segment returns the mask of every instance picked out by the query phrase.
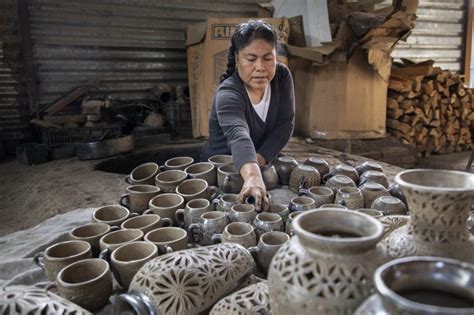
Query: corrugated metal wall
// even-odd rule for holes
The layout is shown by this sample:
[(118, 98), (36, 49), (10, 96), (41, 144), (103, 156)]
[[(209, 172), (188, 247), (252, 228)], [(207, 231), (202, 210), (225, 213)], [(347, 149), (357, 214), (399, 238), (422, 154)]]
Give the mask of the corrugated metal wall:
[(257, 16), (257, 0), (232, 1), (154, 0), (29, 0), (29, 7), (34, 56), (37, 66), (39, 98), (40, 107), (51, 102), (75, 87), (93, 78), (98, 78), (104, 81), (100, 89), (108, 93), (119, 93), (122, 99), (142, 99), (150, 97), (149, 91), (151, 87), (161, 82), (175, 84), (187, 82), (187, 75), (185, 41), (185, 28), (187, 24), (203, 21), (209, 16), (224, 17)]
[(406, 43), (401, 41), (395, 50), (391, 55), (395, 58), (407, 58), (416, 61), (420, 61), (431, 59), (436, 61), (436, 65), (442, 68), (458, 72), (463, 71), (464, 37), (465, 5), (463, 0), (451, 0), (439, 1), (433, 0), (429, 1), (425, 0), (420, 0), (417, 15), (416, 26)]
[(16, 62), (19, 53), (18, 46), (19, 41), (16, 17), (16, 8), (14, 0), (2, 0), (0, 3), (0, 141), (4, 140), (5, 142), (10, 143), (23, 140), (29, 136), (29, 114), (27, 101), (25, 97), (24, 90), (16, 79), (19, 75), (13, 71), (20, 73), (21, 69)]

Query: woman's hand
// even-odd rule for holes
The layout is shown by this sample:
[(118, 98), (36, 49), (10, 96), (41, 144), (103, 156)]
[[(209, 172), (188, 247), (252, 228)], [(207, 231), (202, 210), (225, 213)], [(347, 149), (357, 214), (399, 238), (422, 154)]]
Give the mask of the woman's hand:
[(240, 172), (244, 180), (244, 183), (241, 191), (238, 197), (238, 202), (243, 203), (247, 197), (253, 196), (255, 202), (255, 207), (257, 212), (262, 211), (260, 210), (268, 211), (270, 206), (265, 185), (262, 178), (259, 167), (256, 163), (252, 162), (242, 165)]

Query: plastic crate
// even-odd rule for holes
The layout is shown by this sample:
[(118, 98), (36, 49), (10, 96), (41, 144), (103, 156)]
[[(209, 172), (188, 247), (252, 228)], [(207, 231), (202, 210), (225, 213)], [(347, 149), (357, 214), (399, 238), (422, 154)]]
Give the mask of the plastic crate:
[(40, 127), (42, 143), (46, 144), (49, 147), (54, 147), (66, 144), (69, 144), (81, 142), (88, 142), (97, 141), (106, 134), (105, 138), (116, 138), (122, 136), (123, 124), (113, 124), (111, 125), (96, 127), (59, 128), (50, 128)]

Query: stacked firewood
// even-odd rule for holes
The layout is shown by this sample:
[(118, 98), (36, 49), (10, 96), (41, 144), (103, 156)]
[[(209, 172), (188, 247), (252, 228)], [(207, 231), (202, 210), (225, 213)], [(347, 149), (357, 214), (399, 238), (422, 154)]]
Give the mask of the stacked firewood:
[(433, 60), (415, 64), (406, 60), (404, 65), (392, 68), (389, 84), (387, 104), (387, 131), (398, 138), (404, 143), (414, 146), (419, 155), (425, 157), (433, 153), (445, 154), (472, 149), (471, 126), (474, 119), (474, 105), (472, 91), (464, 86), (462, 78), (448, 70), (443, 70), (438, 67), (433, 67)]

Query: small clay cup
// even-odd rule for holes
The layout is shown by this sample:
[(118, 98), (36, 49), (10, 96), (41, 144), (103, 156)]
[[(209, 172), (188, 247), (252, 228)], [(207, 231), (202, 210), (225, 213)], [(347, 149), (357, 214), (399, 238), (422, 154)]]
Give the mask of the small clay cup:
[(339, 188), (346, 187), (357, 187), (355, 183), (350, 177), (343, 175), (338, 174), (329, 178), (326, 182), (324, 186), (331, 189), (336, 193)]
[(268, 212), (278, 214), (283, 220), (285, 223), (288, 219), (289, 213), (289, 208), (288, 206), (283, 204), (278, 204), (272, 203), (271, 202), (270, 207)]
[(303, 211), (315, 208), (315, 201), (311, 198), (303, 196), (299, 196), (291, 199), (289, 207), (289, 211), (291, 212), (298, 211)]
[(272, 259), (276, 252), (279, 248), (290, 240), (290, 236), (284, 232), (278, 231), (270, 231), (261, 235), (261, 236), (256, 247), (247, 248), (252, 253), (259, 268), (265, 276), (267, 274)]
[(359, 185), (362, 185), (367, 182), (373, 182), (381, 184), (383, 186), (388, 189), (389, 187), (389, 183), (387, 178), (385, 174), (381, 172), (372, 170), (370, 170), (361, 174), (360, 178)]
[(217, 186), (217, 169), (213, 163), (207, 162), (201, 162), (199, 163), (193, 164), (189, 166), (184, 170), (188, 175), (188, 179), (202, 179), (207, 182), (209, 186)]
[(299, 196), (305, 196), (310, 198), (314, 200), (314, 207), (317, 208), (324, 204), (331, 203), (333, 203), (335, 198), (334, 194), (335, 195), (333, 190), (329, 188), (325, 187), (316, 186), (308, 189), (301, 189), (299, 193)]
[(206, 199), (210, 201), (214, 199), (218, 196), (219, 192), (218, 188), (214, 186), (209, 186), (205, 180), (201, 179), (189, 179), (184, 181), (176, 187), (176, 194), (180, 195), (184, 198), (185, 202), (188, 202), (195, 199)]
[(131, 173), (125, 179), (126, 182), (131, 185), (153, 185), (155, 176), (161, 171), (157, 163), (145, 163), (133, 169)]
[(407, 208), (405, 204), (399, 199), (391, 196), (381, 196), (374, 200), (371, 206), (372, 209), (375, 209), (380, 211), (385, 215), (406, 215), (407, 213)]
[(234, 222), (227, 225), (222, 233), (213, 235), (212, 240), (216, 243), (220, 242), (225, 243), (236, 243), (242, 246), (247, 248), (255, 246), (257, 245), (256, 236), (253, 226), (251, 224), (243, 222)]
[(381, 196), (390, 196), (390, 194), (386, 188), (382, 185), (377, 183), (371, 182), (367, 182), (359, 187), (364, 197), (364, 208), (371, 208), (371, 206), (374, 200)]
[(255, 210), (255, 206), (251, 204), (236, 204), (231, 207), (231, 209), (228, 213), (229, 221), (232, 222), (241, 222), (252, 223), (256, 216), (257, 216), (257, 212)]
[(69, 234), (69, 240), (79, 240), (88, 242), (91, 246), (92, 253), (93, 257), (97, 257), (100, 251), (100, 238), (110, 232), (119, 228), (117, 227), (111, 227), (110, 225), (103, 223), (94, 223), (90, 224), (84, 225), (73, 229)]
[(379, 164), (375, 162), (370, 161), (366, 161), (361, 164), (358, 165), (354, 168), (358, 171), (359, 175), (360, 175), (367, 171), (371, 170), (381, 172), (383, 173), (384, 172), (383, 167)]
[(237, 194), (241, 191), (243, 184), (243, 179), (240, 174), (236, 168), (233, 164), (227, 164), (219, 166), (217, 173), (218, 186), (220, 190), (221, 190), (225, 193), (233, 193)]
[(92, 312), (99, 310), (109, 302), (109, 298), (112, 293), (112, 276), (109, 265), (106, 260), (92, 258), (73, 263), (62, 269), (57, 276), (57, 285), (60, 295), (70, 301)]
[(155, 185), (160, 188), (161, 192), (166, 193), (171, 193), (175, 192), (176, 187), (185, 180), (187, 179), (187, 173), (181, 170), (170, 170), (162, 172), (155, 177)]
[(378, 219), (383, 217), (384, 216), (383, 212), (382, 212), (378, 210), (374, 209), (360, 208), (362, 209), (357, 209), (354, 211), (366, 214), (374, 218)]
[(171, 193), (167, 193), (156, 196), (150, 200), (149, 205), (149, 210), (145, 211), (145, 214), (153, 213), (159, 215), (162, 219), (167, 218), (173, 222), (173, 226), (177, 224), (176, 219), (176, 211), (179, 209), (184, 207), (185, 201), (183, 197), (177, 194)]
[(129, 243), (136, 241), (142, 240), (144, 235), (143, 231), (136, 229), (119, 229), (121, 230), (114, 231), (101, 237), (99, 241), (101, 253), (102, 252), (107, 249), (111, 251), (117, 248), (124, 244)]
[(364, 199), (362, 193), (359, 188), (355, 187), (343, 187), (338, 189), (338, 191), (335, 198), (335, 204), (339, 204), (345, 206), (350, 209), (354, 209), (363, 208), (364, 206)]
[(194, 162), (194, 159), (190, 157), (175, 157), (170, 159), (169, 159), (165, 162), (164, 167), (165, 170), (180, 170), (184, 171), (186, 168)]
[(180, 228), (174, 227), (163, 227), (151, 231), (147, 233), (144, 237), (145, 241), (155, 244), (158, 248), (159, 254), (164, 254), (187, 249), (188, 240), (188, 236), (186, 230)]
[(321, 158), (314, 157), (310, 157), (302, 164), (312, 166), (317, 169), (322, 179), (326, 174), (328, 174), (330, 172), (330, 168), (328, 162), (325, 160)]
[[(111, 226), (121, 226), (119, 225), (131, 216), (130, 211), (126, 208), (122, 206), (118, 205), (107, 205), (109, 206), (104, 206), (97, 209), (92, 215), (92, 222), (97, 223), (105, 223)], [(134, 215), (138, 215), (135, 212)]]
[(202, 214), (213, 210), (210, 202), (206, 199), (194, 199), (187, 203), (185, 208), (178, 209), (176, 212), (176, 219), (178, 226), (183, 227), (186, 229), (193, 223), (199, 222), (199, 219)]
[(189, 226), (189, 232), (194, 242), (203, 245), (208, 245), (213, 244), (212, 238), (214, 234), (220, 234), (224, 229), (228, 223), (228, 218), (226, 213), (219, 211), (213, 211), (211, 212), (207, 212), (201, 215), (199, 223), (194, 223)]
[(127, 193), (121, 196), (119, 204), (127, 208), (132, 212), (142, 214), (148, 207), (149, 200), (160, 193), (160, 188), (153, 185), (133, 185), (126, 188)]
[(121, 224), (121, 229), (136, 229), (140, 230), (145, 234), (157, 228), (170, 226), (174, 223), (171, 219), (167, 218), (162, 218), (156, 214), (143, 214), (143, 215), (128, 219)]
[(319, 209), (324, 208), (334, 208), (339, 209), (348, 210), (350, 209), (346, 206), (339, 204), (324, 204), (320, 206)]
[(215, 166), (217, 170), (220, 166), (228, 164), (233, 164), (233, 159), (231, 155), (215, 155), (208, 158), (208, 162), (209, 162), (215, 165)]
[(307, 165), (299, 165), (294, 167), (291, 173), (289, 183), (289, 189), (297, 194), (301, 188), (307, 189), (311, 187), (320, 185), (321, 181), (321, 177), (317, 169), (311, 166)]
[(75, 240), (71, 241), (60, 242), (48, 247), (44, 252), (37, 253), (34, 257), (34, 261), (40, 268), (44, 270), (50, 281), (55, 281), (56, 277), (60, 270), (74, 262), (90, 258), (92, 257), (91, 245), (84, 241)]
[(324, 179), (326, 181), (330, 178), (336, 175), (342, 175), (346, 176), (350, 178), (354, 181), (355, 184), (357, 184), (359, 180), (359, 175), (357, 171), (353, 166), (346, 164), (339, 164), (327, 174)]
[(281, 156), (276, 159), (273, 163), (277, 172), (279, 180), (280, 185), (289, 185), (290, 176), (292, 171), (294, 167), (298, 166), (300, 164), (293, 157), (283, 156)]
[(158, 257), (158, 250), (157, 246), (151, 243), (143, 241), (139, 241), (123, 245), (112, 252), (110, 259), (111, 268), (115, 278), (122, 288), (128, 288), (134, 276), (143, 265), (154, 258)]
[(223, 194), (219, 197), (213, 200), (212, 202), (214, 210), (222, 211), (224, 212), (228, 212), (231, 208), (234, 205), (238, 203), (237, 198), (238, 200), (238, 194), (235, 194), (230, 193), (226, 194)]
[(255, 232), (258, 238), (263, 234), (270, 231), (284, 231), (284, 223), (282, 219), (279, 215), (274, 213), (265, 212), (263, 213), (258, 213), (254, 220), (253, 224), (255, 228)]

